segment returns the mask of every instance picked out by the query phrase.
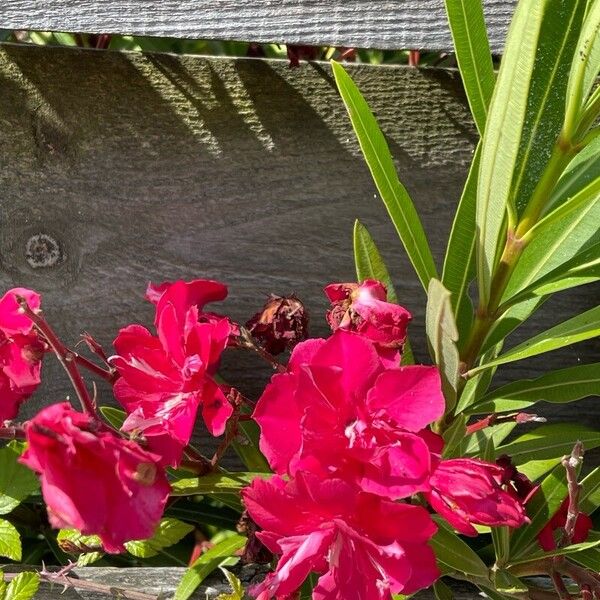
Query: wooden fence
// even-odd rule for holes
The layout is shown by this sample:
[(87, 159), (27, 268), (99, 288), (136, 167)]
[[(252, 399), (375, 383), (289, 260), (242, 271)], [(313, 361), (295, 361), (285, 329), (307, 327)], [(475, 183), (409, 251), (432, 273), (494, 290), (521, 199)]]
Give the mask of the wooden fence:
[[(84, 329), (109, 346), (118, 328), (132, 322), (151, 323), (151, 308), (142, 298), (147, 280), (200, 277), (220, 278), (230, 286), (230, 297), (223, 307), (242, 322), (260, 307), (267, 293), (297, 293), (309, 305), (313, 335), (325, 334), (323, 284), (354, 279), (350, 229), (358, 216), (374, 234), (388, 263), (401, 300), (415, 314), (411, 333), (420, 358), (425, 360), (424, 297), (386, 215), (360, 153), (327, 64), (314, 63), (291, 69), (282, 61), (145, 54), (1, 44), (0, 49), (0, 287), (23, 285), (42, 291), (47, 315), (67, 341), (75, 342)], [(0, 29), (30, 29), (342, 45), (363, 47), (447, 49), (451, 46), (441, 0), (284, 0), (162, 1), (12, 0), (0, 6)], [(351, 65), (347, 66), (376, 113), (390, 143), (398, 171), (414, 199), (439, 262), (477, 137), (456, 71)], [(595, 341), (502, 369), (501, 381), (531, 377), (548, 369), (597, 360), (600, 344)], [(552, 300), (523, 328), (527, 337), (598, 303), (598, 286), (588, 286), (577, 293)], [(224, 365), (225, 377), (254, 397), (270, 374), (251, 357), (233, 352)], [(514, 1), (490, 0), (485, 3), (493, 47), (500, 51)], [(62, 400), (70, 390), (57, 364), (47, 361), (44, 387), (37, 403), (28, 404), (32, 413), (41, 403)], [(547, 408), (545, 414), (600, 425), (594, 398), (569, 409)], [(131, 586), (148, 580), (136, 571), (129, 580)], [(32, 255), (31, 248), (40, 239), (47, 251)], [(206, 439), (200, 431), (196, 442), (208, 451)]]

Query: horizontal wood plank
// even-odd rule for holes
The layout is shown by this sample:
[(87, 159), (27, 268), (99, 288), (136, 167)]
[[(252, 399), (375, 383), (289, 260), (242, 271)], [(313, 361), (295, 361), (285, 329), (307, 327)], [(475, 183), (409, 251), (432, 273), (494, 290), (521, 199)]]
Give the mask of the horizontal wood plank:
[[(89, 331), (109, 348), (118, 328), (135, 321), (151, 326), (152, 308), (142, 297), (147, 281), (200, 277), (221, 279), (230, 285), (230, 297), (222, 307), (242, 323), (258, 309), (268, 293), (297, 293), (309, 306), (312, 335), (326, 335), (324, 284), (354, 279), (351, 230), (357, 216), (370, 228), (389, 264), (401, 301), (415, 314), (410, 333), (419, 358), (426, 361), (424, 326), (425, 298), (377, 195), (327, 65), (313, 64), (290, 70), (285, 62), (134, 54), (5, 45), (0, 50), (0, 124), (0, 289), (20, 284), (41, 290), (47, 316), (69, 343), (76, 343), (80, 331)], [(439, 264), (477, 136), (455, 72), (357, 65), (348, 67), (379, 118), (391, 146), (400, 176), (413, 196)], [(594, 341), (501, 368), (499, 381), (522, 379), (559, 367), (597, 360), (600, 343)], [(598, 286), (588, 286), (575, 293), (565, 293), (543, 307), (523, 329), (521, 340), (598, 303)], [(253, 356), (235, 350), (224, 358), (224, 377), (255, 398), (271, 373)], [(60, 401), (71, 391), (52, 356), (47, 358), (42, 392), (25, 406), (28, 415), (43, 403)], [(572, 407), (544, 406), (545, 414), (600, 426), (596, 399)], [(27, 256), (28, 242), (40, 235), (50, 238), (58, 249), (58, 259), (44, 267)], [(214, 440), (199, 432), (198, 442), (207, 453)], [(100, 402), (112, 401), (110, 392), (101, 386)]]
[[(25, 29), (101, 33), (114, 33), (168, 37), (339, 46), (386, 49), (423, 48), (434, 50), (451, 50), (452, 44), (447, 25), (443, 0), (292, 0), (160, 0), (69, 0), (11, 0), (0, 7), (0, 29)], [(485, 0), (484, 4), (492, 48), (496, 51), (501, 51), (516, 0)]]
[[(178, 583), (185, 572), (184, 568), (173, 567), (139, 568), (116, 568), (86, 567), (74, 569), (71, 574), (76, 578), (104, 586), (111, 586), (115, 588), (113, 597), (119, 598), (118, 589), (133, 590), (155, 596), (161, 600), (171, 600)], [(63, 586), (43, 583), (35, 597), (36, 600), (56, 600), (59, 593), (61, 600), (106, 600), (109, 596), (105, 593), (93, 590), (69, 588), (63, 592)], [(208, 577), (192, 596), (190, 600), (214, 600), (220, 594), (232, 591), (219, 571)], [(246, 588), (259, 582), (267, 571), (266, 566), (254, 565), (229, 567), (240, 579)], [(472, 600), (478, 597), (478, 590), (466, 582), (452, 580), (450, 584), (456, 600)], [(432, 600), (436, 597), (431, 591), (425, 590), (415, 595), (415, 600)], [(10, 566), (6, 572), (12, 572)]]

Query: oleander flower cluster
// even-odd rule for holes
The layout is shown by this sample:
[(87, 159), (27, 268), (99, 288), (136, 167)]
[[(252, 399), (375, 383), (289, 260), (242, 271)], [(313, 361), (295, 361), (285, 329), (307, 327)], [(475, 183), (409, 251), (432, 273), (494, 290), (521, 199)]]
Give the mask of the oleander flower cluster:
[[(89, 334), (84, 339), (104, 364), (93, 363), (63, 345), (42, 315), (40, 294), (19, 287), (0, 298), (1, 374), (0, 414), (5, 425), (14, 425), (20, 406), (39, 385), (43, 355), (52, 351), (66, 367), (81, 404), (81, 410), (64, 401), (48, 405), (22, 425), (27, 448), (19, 460), (38, 474), (50, 524), (57, 528), (73, 528), (85, 535), (97, 535), (106, 553), (122, 553), (128, 541), (151, 538), (169, 500), (174, 474), (190, 470), (200, 477), (218, 469), (222, 453), (236, 437), (241, 420), (252, 418), (260, 428), (259, 447), (272, 472), (256, 478), (241, 493), (250, 538), (244, 556), (274, 557), (274, 570), (250, 591), (259, 600), (294, 598), (309, 576), (317, 577), (312, 592), (313, 600), (390, 600), (394, 594), (411, 594), (434, 583), (440, 575), (432, 540), (441, 526), (465, 536), (476, 536), (480, 527), (518, 528), (528, 522), (526, 505), (538, 489), (504, 457), (493, 463), (454, 454), (447, 458), (440, 426), (447, 411), (440, 374), (435, 366), (403, 363), (403, 352), (412, 315), (404, 308), (387, 301), (387, 288), (379, 281), (329, 284), (324, 290), (330, 306), (325, 317), (332, 331), (327, 338), (309, 338), (306, 310), (298, 298), (273, 296), (243, 327), (223, 314), (207, 310), (206, 305), (225, 300), (228, 287), (216, 281), (196, 280), (149, 284), (145, 297), (154, 307), (153, 329), (137, 323), (122, 327), (114, 341), (115, 353), (109, 357)], [(248, 399), (217, 375), (224, 352), (251, 349), (277, 369), (256, 402)], [(119, 428), (103, 418), (80, 372), (85, 368), (107, 380), (126, 416)], [(199, 456), (190, 441), (199, 421), (208, 436), (225, 438), (212, 460)], [(565, 524), (568, 507), (565, 503), (539, 535), (542, 548), (553, 549), (555, 530)], [(585, 540), (592, 523), (582, 514), (576, 528), (576, 541)], [(275, 355), (290, 351), (285, 365)]]

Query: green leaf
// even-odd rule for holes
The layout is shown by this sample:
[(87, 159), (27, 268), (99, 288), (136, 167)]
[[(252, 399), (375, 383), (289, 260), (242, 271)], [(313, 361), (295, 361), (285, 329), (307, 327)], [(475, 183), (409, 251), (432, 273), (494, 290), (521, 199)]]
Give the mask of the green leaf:
[(60, 550), (68, 554), (73, 554), (77, 555), (77, 566), (85, 566), (91, 564), (101, 559), (104, 555), (102, 543), (99, 537), (95, 535), (84, 535), (76, 529), (60, 529), (57, 535), (57, 542)]
[(511, 565), (522, 564), (539, 561), (539, 560), (558, 556), (573, 555), (580, 552), (589, 550), (596, 547), (600, 544), (600, 538), (597, 533), (591, 531), (588, 537), (588, 541), (567, 546), (568, 547), (559, 548), (546, 552), (541, 550), (523, 555), (521, 558), (511, 561)]
[(456, 319), (459, 336), (459, 349), (462, 349), (473, 320), (473, 308), (471, 299), (469, 295), (469, 286), (475, 275), (476, 217), (477, 182), (479, 174), (481, 143), (476, 150), (460, 202), (456, 212), (448, 243), (443, 267), (442, 282), (451, 294), (452, 305)]
[(444, 458), (448, 458), (458, 455), (456, 451), (460, 446), (466, 435), (466, 428), (467, 416), (463, 414), (459, 414), (454, 420), (450, 426), (443, 434), (444, 443), (443, 456)]
[(478, 366), (467, 373), (469, 377), (486, 369), (500, 365), (531, 357), (596, 337), (600, 334), (600, 306), (597, 306), (550, 329), (513, 348), (498, 358), (484, 365)]
[(151, 539), (127, 542), (125, 546), (128, 552), (133, 555), (140, 558), (147, 558), (158, 555), (160, 550), (173, 545), (177, 543), (193, 530), (194, 526), (174, 518), (163, 518), (159, 523), (155, 532)]
[(540, 479), (553, 469), (561, 462), (562, 456), (560, 457), (555, 457), (547, 459), (537, 460), (532, 460), (519, 464), (519, 472), (523, 474), (534, 482)]
[(482, 456), (485, 451), (490, 439), (493, 441), (495, 447), (499, 446), (502, 442), (512, 431), (516, 426), (516, 422), (506, 422), (483, 429), (467, 436), (461, 445), (459, 455)]
[(470, 414), (481, 414), (516, 411), (531, 406), (540, 401), (552, 403), (568, 403), (588, 396), (600, 396), (600, 363), (592, 363), (563, 369), (551, 372), (535, 379), (524, 380), (511, 383), (496, 389), (489, 393), (478, 403), (466, 410)]
[(522, 214), (543, 174), (553, 152), (556, 140), (562, 128), (565, 112), (565, 99), (569, 73), (565, 65), (569, 64), (574, 54), (587, 0), (551, 0), (543, 18), (535, 60), (517, 162), (512, 183), (510, 203), (516, 205), (518, 214)]
[(4, 573), (1, 569), (0, 572), (0, 600), (4, 600), (7, 586), (6, 582), (4, 580)]
[(244, 600), (244, 589), (242, 584), (240, 580), (232, 573), (226, 569), (221, 567), (221, 570), (224, 574), (226, 578), (232, 589), (232, 593), (223, 593), (218, 596), (216, 600)]
[(450, 300), (450, 293), (436, 278), (432, 278), (429, 283), (428, 290), (428, 297), (426, 313), (426, 331), (431, 354), (439, 368), (442, 381), (442, 387), (446, 401), (446, 411), (450, 410), (455, 406), (459, 379), (459, 368), (460, 360), (456, 343), (458, 339), (458, 334)]
[(410, 197), (404, 186), (400, 182), (387, 143), (372, 113), (357, 87), (340, 64), (332, 62), (333, 73), (339, 90), (349, 115), (365, 159), (370, 170), (377, 188), (408, 255), (423, 286), (426, 291), (430, 279), (437, 276), (435, 264), (420, 220)]
[(438, 531), (431, 540), (430, 544), (434, 550), (439, 567), (443, 574), (456, 571), (470, 575), (487, 578), (488, 574), (488, 568), (470, 546), (457, 536), (441, 518), (437, 517), (433, 517), (438, 527)]
[(597, 467), (585, 477), (581, 483), (582, 488), (580, 493), (579, 506), (582, 513), (591, 514), (600, 506), (600, 467)]
[(481, 136), (484, 132), (490, 101), (493, 93), (495, 78), (493, 66), (482, 5), (479, 0), (446, 0), (445, 5), (458, 63), (465, 90), (474, 120)]
[(568, 492), (565, 469), (559, 464), (542, 482), (540, 487), (527, 504), (527, 512), (531, 523), (514, 531), (511, 541), (511, 562), (525, 555), (531, 543), (535, 543), (538, 534), (548, 522), (558, 509)]
[(436, 600), (453, 600), (454, 595), (451, 589), (439, 578), (433, 585), (433, 589)]
[(572, 555), (570, 558), (576, 562), (593, 571), (596, 572), (598, 571), (598, 566), (600, 563), (600, 549), (596, 547), (585, 550), (583, 550)]
[(519, 152), (535, 60), (542, 21), (549, 4), (549, 0), (522, 0), (517, 5), (507, 38), (506, 47), (491, 103), (482, 144), (482, 151), (477, 200), (477, 226), (479, 231), (477, 253), (477, 270), (481, 304), (487, 305), (489, 300), (491, 278), (494, 271), (500, 242), (503, 237), (507, 210), (514, 215), (515, 207), (509, 205), (513, 178)]
[(580, 119), (586, 101), (593, 88), (600, 69), (600, 0), (595, 0), (588, 10), (580, 35), (569, 76), (569, 83), (567, 91), (567, 107), (565, 119), (565, 131), (569, 134), (573, 133)]
[(256, 472), (269, 473), (270, 469), (267, 461), (261, 452), (259, 446), (259, 429), (257, 424), (253, 421), (238, 421), (238, 432), (239, 434), (232, 444), (233, 448), (240, 458), (247, 469)]
[(22, 554), (21, 541), (19, 533), (15, 527), (10, 522), (0, 518), (0, 555), (15, 561), (20, 561)]
[[(473, 404), (479, 402), (486, 392), (497, 370), (493, 368), (482, 372), (469, 379), (464, 386), (455, 410), (455, 414), (460, 414)], [(485, 364), (496, 358), (501, 351), (503, 346), (503, 340), (491, 348), (484, 352), (480, 360), (479, 364)]]
[(497, 455), (507, 454), (512, 457), (513, 461), (516, 465), (526, 462), (530, 457), (535, 456), (536, 460), (552, 459), (569, 454), (578, 440), (582, 442), (586, 451), (600, 446), (600, 432), (577, 424), (560, 423), (540, 426), (522, 435), (511, 442), (497, 448)]
[(187, 600), (206, 577), (216, 569), (222, 566), (238, 550), (244, 546), (246, 542), (246, 538), (238, 535), (233, 535), (220, 542), (198, 558), (189, 568), (183, 576), (175, 592), (174, 600)]
[(267, 477), (271, 474), (250, 472), (229, 473), (223, 472), (218, 472), (199, 477), (185, 478), (179, 479), (171, 482), (172, 491), (171, 495), (176, 496), (226, 494), (232, 494), (239, 495), (240, 491), (247, 486), (257, 477)]
[(565, 202), (567, 199), (572, 197), (600, 176), (600, 137), (590, 143), (573, 158), (561, 176), (551, 196), (548, 206), (548, 211)]
[(102, 415), (115, 429), (119, 430), (122, 426), (127, 416), (126, 412), (120, 409), (108, 406), (100, 406), (99, 409)]
[(34, 597), (38, 590), (39, 586), (39, 576), (37, 573), (29, 572), (24, 572), (17, 575), (8, 585), (3, 600), (29, 600)]
[(20, 502), (39, 489), (39, 485), (37, 477), (31, 470), (17, 462), (22, 452), (20, 446), (12, 442), (0, 450), (0, 515), (9, 513), (21, 503)]
[(526, 593), (528, 590), (527, 585), (523, 583), (520, 579), (504, 569), (498, 569), (493, 572), (493, 580), (496, 590), (501, 593), (511, 594), (522, 593)]
[[(510, 551), (510, 529), (506, 526), (500, 526), (498, 527), (491, 527), (491, 533), (492, 541), (496, 558), (496, 564), (505, 565), (509, 557)], [(506, 591), (508, 590), (503, 590), (497, 584), (496, 587), (499, 591)]]
[(535, 296), (546, 296), (575, 287), (592, 283), (600, 280), (600, 241), (584, 248), (575, 254), (572, 258), (532, 283), (509, 300), (510, 304), (516, 304)]
[(357, 277), (358, 281), (361, 282), (367, 279), (374, 279), (381, 282), (386, 286), (387, 292), (387, 301), (394, 303), (398, 302), (397, 296), (390, 275), (382, 257), (373, 239), (365, 226), (357, 219), (354, 224), (353, 237), (354, 254)]
[[(366, 279), (375, 279), (385, 284), (387, 291), (387, 301), (393, 303), (398, 303), (398, 299), (390, 275), (378, 249), (373, 239), (365, 226), (363, 226), (357, 218), (354, 225), (353, 239), (355, 263), (358, 282), (362, 282)], [(402, 365), (414, 364), (414, 358), (409, 341), (406, 339), (402, 353)]]

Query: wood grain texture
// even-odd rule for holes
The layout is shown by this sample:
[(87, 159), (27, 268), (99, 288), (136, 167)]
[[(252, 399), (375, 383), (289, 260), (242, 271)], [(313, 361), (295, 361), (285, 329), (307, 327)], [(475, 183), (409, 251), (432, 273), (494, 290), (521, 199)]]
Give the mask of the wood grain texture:
[[(0, 7), (0, 29), (32, 29), (77, 32), (112, 33), (187, 38), (343, 46), (380, 49), (421, 48), (436, 50), (450, 50), (452, 45), (442, 0), (290, 0), (161, 0), (7, 0)], [(484, 4), (492, 48), (496, 51), (502, 50), (507, 29), (516, 0), (485, 0)]]
[[(150, 594), (161, 595), (159, 600), (170, 600), (185, 569), (176, 567), (132, 568), (114, 568), (86, 567), (74, 569), (72, 573), (80, 579), (121, 588), (127, 588)], [(62, 593), (62, 586), (52, 586), (43, 583), (36, 595), (36, 600), (56, 600), (60, 593), (61, 600), (105, 600), (110, 596), (94, 591), (68, 589)], [(219, 594), (230, 591), (225, 579), (218, 571), (208, 577), (192, 596), (190, 600), (214, 600)], [(246, 587), (258, 582), (267, 571), (264, 566), (248, 565), (243, 567), (230, 567), (229, 569), (237, 575)], [(455, 600), (472, 600), (479, 597), (479, 591), (468, 583), (452, 580), (450, 584)], [(436, 597), (428, 590), (415, 594), (415, 600), (432, 600)], [(13, 572), (12, 567), (7, 567), (6, 572)]]
[[(388, 263), (400, 299), (414, 314), (411, 334), (418, 358), (425, 361), (424, 297), (371, 181), (327, 65), (313, 64), (290, 70), (285, 62), (133, 54), (4, 45), (0, 50), (0, 224), (0, 289), (20, 284), (40, 290), (48, 317), (70, 344), (86, 329), (109, 347), (119, 327), (135, 321), (151, 326), (152, 308), (142, 298), (147, 280), (205, 277), (226, 281), (231, 295), (222, 308), (242, 323), (260, 308), (267, 293), (297, 293), (309, 306), (312, 335), (325, 335), (323, 284), (354, 279), (351, 232), (356, 216), (370, 229)], [(349, 69), (377, 115), (389, 141), (401, 177), (413, 197), (440, 265), (450, 225), (477, 137), (455, 72), (388, 67), (354, 66)], [(598, 360), (598, 340), (501, 368), (499, 383), (527, 377), (555, 368)], [(524, 328), (520, 338), (528, 337), (598, 303), (598, 286), (562, 295), (546, 305)], [(255, 398), (271, 373), (253, 356), (234, 350), (224, 360), (224, 377)], [(47, 358), (43, 390), (26, 407), (29, 415), (44, 402), (58, 401), (71, 392), (52, 356)], [(55, 240), (60, 257), (54, 266), (34, 268), (27, 257), (27, 241), (41, 233)], [(545, 413), (600, 426), (595, 399), (577, 405), (544, 407)], [(199, 433), (199, 442), (207, 452), (212, 440)], [(101, 402), (110, 401), (110, 392), (101, 386)]]

